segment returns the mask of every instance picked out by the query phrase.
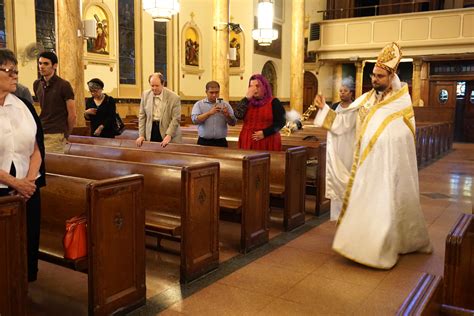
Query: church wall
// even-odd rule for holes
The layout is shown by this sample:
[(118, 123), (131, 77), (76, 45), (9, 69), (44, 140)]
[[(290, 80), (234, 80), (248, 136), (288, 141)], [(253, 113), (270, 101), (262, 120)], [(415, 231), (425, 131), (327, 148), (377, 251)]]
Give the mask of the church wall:
[[(196, 0), (194, 1), (180, 1), (179, 26), (179, 51), (174, 54), (173, 58), (179, 62), (179, 93), (183, 100), (190, 99), (201, 99), (205, 94), (205, 84), (212, 79), (212, 49), (213, 37), (216, 31), (213, 30), (213, 0)], [(188, 23), (194, 22), (198, 29), (198, 33), (201, 37), (199, 44), (199, 68), (204, 71), (200, 74), (192, 74), (183, 69), (184, 63), (184, 55), (185, 50), (183, 34), (182, 35), (183, 27)], [(191, 19), (191, 13), (195, 15)]]
[[(17, 59), (18, 57), (19, 82), (27, 86), (32, 91), (33, 82), (37, 77), (37, 63), (35, 58), (31, 59), (25, 57), (24, 53), (27, 45), (32, 43), (36, 43), (35, 13), (34, 6), (34, 0), (17, 0), (13, 2), (13, 18), (16, 23), (13, 23), (15, 38), (15, 42), (14, 47), (8, 47), (11, 49), (16, 51)], [(7, 32), (7, 36), (12, 36), (13, 34)]]
[(230, 99), (233, 100), (240, 100), (246, 93), (248, 85), (248, 80), (253, 73), (256, 72), (253, 68), (254, 59), (253, 58), (253, 41), (251, 33), (254, 27), (254, 15), (251, 10), (242, 10), (242, 8), (250, 8), (253, 4), (253, 0), (243, 0), (241, 1), (230, 1), (232, 22), (240, 24), (244, 34), (244, 44), (245, 48), (244, 57), (245, 68), (241, 74), (230, 75), (229, 85)]
[[(282, 34), (280, 34), (282, 43), (281, 44), (282, 49), (281, 52), (281, 58), (274, 58), (258, 54), (253, 54), (252, 61), (253, 59), (252, 73), (261, 73), (264, 64), (268, 61), (272, 61), (275, 67), (278, 79), (277, 84), (277, 91), (276, 96), (284, 101), (289, 101), (290, 95), (290, 78), (291, 36), (291, 1), (284, 1), (285, 6), (284, 9), (284, 18), (282, 24)], [(257, 15), (257, 1), (254, 0), (255, 15)], [(251, 31), (253, 28), (253, 20), (252, 22), (252, 26), (249, 33), (251, 39)], [(253, 39), (250, 49), (253, 51)]]
[(462, 9), (435, 11), (361, 18), (353, 19), (329, 20), (321, 22), (321, 46), (318, 52), (323, 60), (347, 59), (351, 57), (370, 58), (377, 56), (379, 50), (386, 43), (392, 41), (399, 43), (405, 56), (418, 56), (472, 52), (472, 42), (474, 38), (474, 9)]
[[(142, 24), (141, 36), (142, 48), (142, 64), (143, 68), (142, 75), (142, 91), (150, 88), (148, 79), (150, 74), (154, 73), (154, 22), (150, 15), (143, 10), (141, 10)], [(168, 25), (172, 24), (168, 21)]]

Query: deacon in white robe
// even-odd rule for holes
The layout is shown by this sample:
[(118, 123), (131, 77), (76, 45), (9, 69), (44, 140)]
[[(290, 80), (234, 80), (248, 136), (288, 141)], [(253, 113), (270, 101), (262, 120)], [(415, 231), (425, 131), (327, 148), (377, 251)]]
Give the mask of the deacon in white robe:
[[(348, 109), (347, 105), (352, 104), (352, 84), (348, 82), (343, 82), (340, 91), (340, 95), (341, 101), (333, 111), (346, 115), (351, 118), (346, 121), (348, 125), (343, 125), (335, 128), (328, 132), (326, 143), (327, 143), (326, 152), (326, 188), (325, 197), (331, 200), (330, 215), (330, 221), (338, 220), (342, 205), (345, 189), (350, 177), (350, 172), (354, 153), (355, 137), (355, 128), (357, 113), (356, 108)], [(324, 122), (323, 115), (317, 115), (315, 119), (314, 124), (318, 126), (323, 126)]]
[(415, 146), (415, 124), (413, 111), (407, 85), (402, 86), (395, 72), (402, 54), (397, 44), (393, 43), (386, 46), (379, 57), (372, 76), (373, 89), (353, 102), (346, 111), (337, 113), (329, 109), (322, 98), (315, 104), (323, 110), (318, 112), (316, 120), (333, 133), (342, 134), (345, 129), (356, 129), (356, 141), (352, 167), (333, 244), (333, 250), (352, 260), (371, 267), (386, 269), (392, 268), (397, 262), (399, 254), (403, 254), (416, 251), (430, 253), (432, 249), (419, 201), (418, 173)]

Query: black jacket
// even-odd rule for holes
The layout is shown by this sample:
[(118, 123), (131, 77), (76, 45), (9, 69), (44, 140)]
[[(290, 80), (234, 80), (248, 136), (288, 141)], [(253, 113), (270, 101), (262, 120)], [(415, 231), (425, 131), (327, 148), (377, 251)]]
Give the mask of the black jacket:
[(39, 148), (42, 160), (41, 165), (39, 170), (40, 176), (35, 183), (38, 187), (42, 187), (46, 185), (46, 181), (45, 158), (44, 136), (42, 127), (41, 122), (39, 118), (33, 105), (29, 101), (25, 99), (20, 97), (19, 99), (25, 104), (31, 113), (36, 123), (37, 129), (36, 138), (36, 142)]

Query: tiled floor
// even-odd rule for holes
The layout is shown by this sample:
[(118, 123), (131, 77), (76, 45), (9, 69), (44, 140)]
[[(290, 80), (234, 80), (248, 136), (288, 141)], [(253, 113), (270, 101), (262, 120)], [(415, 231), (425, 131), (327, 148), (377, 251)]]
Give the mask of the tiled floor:
[[(231, 273), (208, 277), (210, 285), (187, 292), (176, 285), (177, 259), (174, 255), (165, 255), (150, 251), (147, 252), (147, 306), (131, 314), (134, 315), (154, 315), (168, 306), (160, 315), (356, 315), (393, 315), (424, 271), (443, 275), (444, 245), (446, 235), (461, 212), (471, 213), (474, 171), (474, 145), (455, 144), (453, 152), (420, 171), (420, 199), (434, 249), (433, 255), (411, 254), (402, 256), (395, 267), (388, 271), (375, 270), (352, 262), (334, 253), (330, 248), (336, 227), (330, 222), (318, 223), (305, 233), (279, 247), (274, 245), (265, 256), (249, 255), (235, 261), (247, 259), (251, 263), (241, 265), (238, 269), (231, 269), (233, 264), (226, 264)], [(85, 284), (85, 275), (73, 273), (73, 289), (66, 289), (57, 274), (71, 275), (70, 271), (63, 271), (46, 263), (41, 263), (40, 279), (30, 287), (30, 309), (32, 315), (51, 315), (60, 310), (71, 310), (70, 315), (84, 315), (86, 311), (84, 303), (87, 299)], [(235, 245), (230, 242), (222, 247), (221, 261), (225, 261), (236, 255)], [(230, 232), (226, 238), (233, 241), (232, 224), (227, 224)], [(272, 237), (281, 233), (278, 227), (272, 227)]]

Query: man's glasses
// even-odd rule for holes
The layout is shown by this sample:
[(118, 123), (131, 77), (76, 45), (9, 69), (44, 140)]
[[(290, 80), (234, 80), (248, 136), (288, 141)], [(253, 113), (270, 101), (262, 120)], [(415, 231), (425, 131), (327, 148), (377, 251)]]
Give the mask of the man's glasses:
[(0, 71), (4, 72), (10, 76), (11, 77), (15, 76), (13, 75), (18, 75), (19, 73), (19, 71), (17, 69), (13, 68), (0, 68)]

